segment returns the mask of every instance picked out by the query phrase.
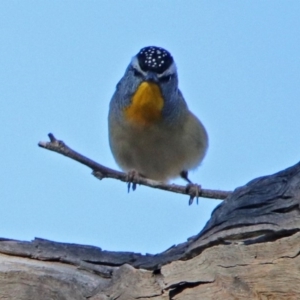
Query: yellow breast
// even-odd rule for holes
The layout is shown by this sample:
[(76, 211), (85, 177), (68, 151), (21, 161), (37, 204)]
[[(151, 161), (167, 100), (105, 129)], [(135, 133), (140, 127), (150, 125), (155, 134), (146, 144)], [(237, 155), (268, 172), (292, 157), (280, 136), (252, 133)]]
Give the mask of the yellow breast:
[(131, 104), (125, 108), (125, 115), (128, 120), (141, 125), (150, 125), (160, 120), (162, 116), (161, 114), (164, 102), (159, 86), (157, 84), (150, 82), (142, 82), (138, 88), (135, 94), (133, 95)]

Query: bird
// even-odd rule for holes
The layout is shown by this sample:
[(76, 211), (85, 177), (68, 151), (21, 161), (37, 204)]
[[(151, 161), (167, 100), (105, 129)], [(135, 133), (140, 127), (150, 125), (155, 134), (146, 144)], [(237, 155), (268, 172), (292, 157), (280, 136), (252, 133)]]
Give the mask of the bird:
[(117, 84), (116, 89), (110, 101), (108, 119), (109, 145), (114, 158), (119, 167), (126, 172), (136, 172), (140, 176), (166, 183), (177, 177), (181, 177), (188, 182), (192, 183), (188, 176), (188, 172), (198, 167), (205, 156), (208, 146), (208, 134), (202, 123), (189, 109), (181, 91), (178, 86), (178, 77), (176, 64), (170, 52), (161, 47), (153, 46), (148, 46), (141, 49), (131, 60), (123, 76)]

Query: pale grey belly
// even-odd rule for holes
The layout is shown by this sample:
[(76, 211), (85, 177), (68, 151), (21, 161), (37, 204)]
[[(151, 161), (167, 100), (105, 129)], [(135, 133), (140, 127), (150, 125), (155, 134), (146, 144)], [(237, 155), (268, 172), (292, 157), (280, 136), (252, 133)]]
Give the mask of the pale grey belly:
[[(189, 126), (176, 126), (175, 128), (157, 127), (153, 126), (150, 128), (116, 127), (110, 130), (110, 141), (111, 149), (116, 160), (119, 165), (125, 172), (133, 169), (145, 176), (156, 180), (165, 181), (178, 176), (182, 170), (187, 170), (196, 167), (202, 159), (205, 153), (206, 145), (202, 145), (198, 140), (198, 131), (201, 130), (198, 123), (193, 119), (193, 130), (191, 133)], [(195, 126), (199, 127), (195, 133)]]

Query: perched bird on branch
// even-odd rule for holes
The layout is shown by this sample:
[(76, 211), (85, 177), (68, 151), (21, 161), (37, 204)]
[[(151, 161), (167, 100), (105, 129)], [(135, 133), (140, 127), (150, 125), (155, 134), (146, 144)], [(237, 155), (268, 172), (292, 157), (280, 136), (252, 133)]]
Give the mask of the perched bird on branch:
[(139, 175), (159, 181), (165, 181), (180, 176), (189, 182), (188, 171), (199, 166), (205, 155), (208, 145), (208, 138), (206, 130), (200, 121), (189, 109), (181, 92), (178, 87), (178, 78), (176, 66), (172, 56), (167, 50), (159, 47), (150, 46), (141, 49), (137, 55), (133, 57), (123, 76), (117, 85), (116, 90), (111, 100), (108, 119), (109, 127), (109, 140), (112, 153), (117, 163), (123, 170), (128, 172), (135, 170)]

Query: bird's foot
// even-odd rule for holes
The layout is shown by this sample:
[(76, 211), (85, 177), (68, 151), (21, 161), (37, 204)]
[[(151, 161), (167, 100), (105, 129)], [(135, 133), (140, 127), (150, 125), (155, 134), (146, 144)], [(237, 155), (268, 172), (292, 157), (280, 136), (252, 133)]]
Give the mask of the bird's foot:
[(132, 186), (132, 191), (135, 191), (137, 186), (138, 183), (139, 185), (140, 179), (141, 177), (145, 177), (135, 170), (131, 170), (127, 173), (127, 177), (126, 180), (128, 183), (128, 193), (129, 193)]
[(189, 204), (190, 205), (192, 204), (195, 197), (196, 197), (197, 201), (197, 203), (198, 205), (198, 201), (201, 190), (201, 185), (196, 184), (192, 183), (192, 182), (188, 177), (188, 171), (184, 170), (180, 172), (181, 179), (182, 178), (188, 182), (187, 187), (186, 185), (186, 190), (189, 195), (190, 195)]
[(190, 184), (187, 184), (186, 189), (187, 193), (190, 195), (189, 204), (190, 206), (193, 202), (194, 198), (196, 198), (198, 204), (199, 197), (201, 192), (201, 185), (196, 184), (192, 183), (188, 183)]

